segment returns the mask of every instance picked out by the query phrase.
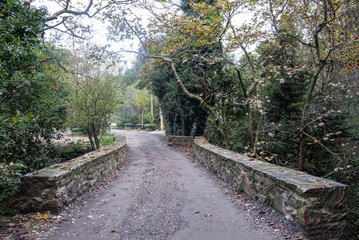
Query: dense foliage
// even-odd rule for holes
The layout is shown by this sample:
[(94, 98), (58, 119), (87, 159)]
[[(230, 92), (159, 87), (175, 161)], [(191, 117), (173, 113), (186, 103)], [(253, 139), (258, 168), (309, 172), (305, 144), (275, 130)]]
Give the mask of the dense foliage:
[(5, 200), (17, 192), (21, 174), (30, 171), (41, 168), (57, 161), (55, 148), (50, 144), (50, 140), (57, 136), (59, 130), (63, 127), (65, 116), (65, 100), (67, 93), (67, 88), (63, 78), (61, 69), (53, 63), (53, 57), (60, 54), (49, 44), (43, 44), (43, 33), (45, 22), (46, 10), (34, 8), (27, 2), (15, 0), (16, 1), (1, 1), (0, 6), (0, 127), (0, 175), (1, 179), (0, 194), (0, 201)]

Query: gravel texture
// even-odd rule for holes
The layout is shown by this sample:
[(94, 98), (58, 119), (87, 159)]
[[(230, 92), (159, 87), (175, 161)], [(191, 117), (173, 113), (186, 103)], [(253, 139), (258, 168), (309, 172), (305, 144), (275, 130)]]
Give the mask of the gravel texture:
[(51, 217), (56, 221), (49, 228), (38, 234), (34, 239), (84, 239), (89, 240), (96, 239), (161, 240), (169, 239), (176, 240), (184, 239), (207, 240), (251, 240), (304, 239), (303, 230), (296, 224), (285, 219), (282, 215), (267, 207), (233, 191), (230, 187), (221, 181), (212, 173), (207, 170), (193, 158), (188, 147), (171, 148), (166, 145), (163, 134), (132, 131), (112, 130), (117, 134), (126, 135), (129, 150), (127, 163), (121, 167), (105, 181), (97, 185), (66, 209), (61, 215)]

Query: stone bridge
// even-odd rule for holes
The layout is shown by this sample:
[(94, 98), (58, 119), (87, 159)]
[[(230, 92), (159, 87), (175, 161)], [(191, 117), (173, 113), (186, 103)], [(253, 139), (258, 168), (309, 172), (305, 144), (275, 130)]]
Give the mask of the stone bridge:
[[(205, 174), (196, 168), (189, 160), (165, 145), (163, 135), (141, 133), (134, 131), (121, 131), (127, 138), (127, 145), (125, 139), (121, 139), (110, 146), (58, 165), (54, 165), (22, 177), (21, 187), (23, 211), (50, 211), (58, 214), (66, 207), (111, 173), (128, 159), (128, 171), (124, 170), (118, 171), (126, 175), (113, 185), (113, 193), (108, 192), (109, 199), (119, 195), (118, 201), (108, 200), (111, 207), (107, 206), (103, 210), (106, 219), (96, 219), (104, 224), (120, 224), (116, 227), (122, 230), (121, 239), (238, 239), (239, 234), (244, 239), (284, 239), (266, 231), (267, 226), (254, 230), (246, 227), (248, 221), (238, 214), (224, 214), (237, 211), (226, 198), (218, 193), (218, 189)], [(281, 212), (285, 218), (293, 220), (302, 225), (307, 236), (311, 239), (339, 239), (345, 226), (346, 205), (345, 196), (347, 186), (330, 180), (316, 177), (290, 169), (255, 160), (233, 152), (211, 145), (202, 138), (168, 137), (169, 145), (191, 144), (196, 159), (236, 190)], [(79, 239), (120, 239), (110, 229), (115, 227), (109, 225), (107, 231), (99, 230), (93, 232), (82, 225), (75, 226)], [(88, 216), (93, 216), (94, 209), (100, 208), (96, 200), (90, 204), (91, 210), (84, 208), (82, 212), (90, 211)], [(63, 239), (61, 232), (70, 231), (73, 224), (63, 226), (63, 230), (50, 239)], [(205, 214), (203, 219), (198, 219), (197, 215)], [(131, 149), (127, 156), (127, 148)], [(89, 220), (84, 217), (85, 224)]]

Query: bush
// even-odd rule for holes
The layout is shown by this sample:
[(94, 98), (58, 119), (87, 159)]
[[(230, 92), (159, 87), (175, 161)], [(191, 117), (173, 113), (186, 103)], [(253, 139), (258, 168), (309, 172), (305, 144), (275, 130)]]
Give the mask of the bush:
[(144, 123), (149, 123), (155, 118), (153, 117), (151, 112), (149, 112), (145, 114), (144, 117)]
[(20, 113), (11, 115), (3, 109), (0, 106), (0, 110), (4, 110), (2, 113), (0, 113), (0, 153), (1, 161), (7, 164), (18, 162), (27, 166), (30, 171), (39, 169), (50, 165), (54, 163), (56, 153), (54, 148), (49, 142), (50, 136), (46, 136), (46, 130), (41, 128), (37, 123), (37, 118), (31, 114), (25, 115)]
[[(246, 122), (240, 119), (241, 120), (235, 120), (222, 123), (221, 127), (227, 136), (228, 143), (230, 147), (230, 150), (238, 152), (242, 152), (246, 149), (244, 148), (249, 145), (249, 140), (247, 134), (246, 135), (247, 127)], [(209, 140), (209, 142), (215, 145), (222, 146), (222, 141), (221, 143), (220, 137), (217, 131), (214, 126), (213, 119), (208, 117), (206, 128), (204, 133), (204, 137)]]
[(3, 215), (13, 214), (16, 205), (15, 196), (18, 194), (20, 185), (20, 177), (27, 171), (27, 167), (21, 163), (11, 163), (10, 164), (2, 163), (0, 165), (0, 214)]
[(91, 151), (91, 147), (83, 141), (81, 140), (80, 140), (75, 143), (76, 142), (71, 142), (66, 145), (65, 147), (58, 149), (58, 152), (62, 160), (62, 161), (66, 161), (72, 159), (89, 152)]

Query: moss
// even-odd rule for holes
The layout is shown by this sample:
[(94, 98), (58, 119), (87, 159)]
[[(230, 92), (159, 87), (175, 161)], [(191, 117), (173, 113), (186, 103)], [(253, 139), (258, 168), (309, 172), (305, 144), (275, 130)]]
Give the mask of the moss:
[(42, 169), (37, 172), (41, 173), (45, 173), (52, 174), (50, 173), (55, 173), (59, 172), (54, 169), (50, 169), (46, 168), (44, 169)]

